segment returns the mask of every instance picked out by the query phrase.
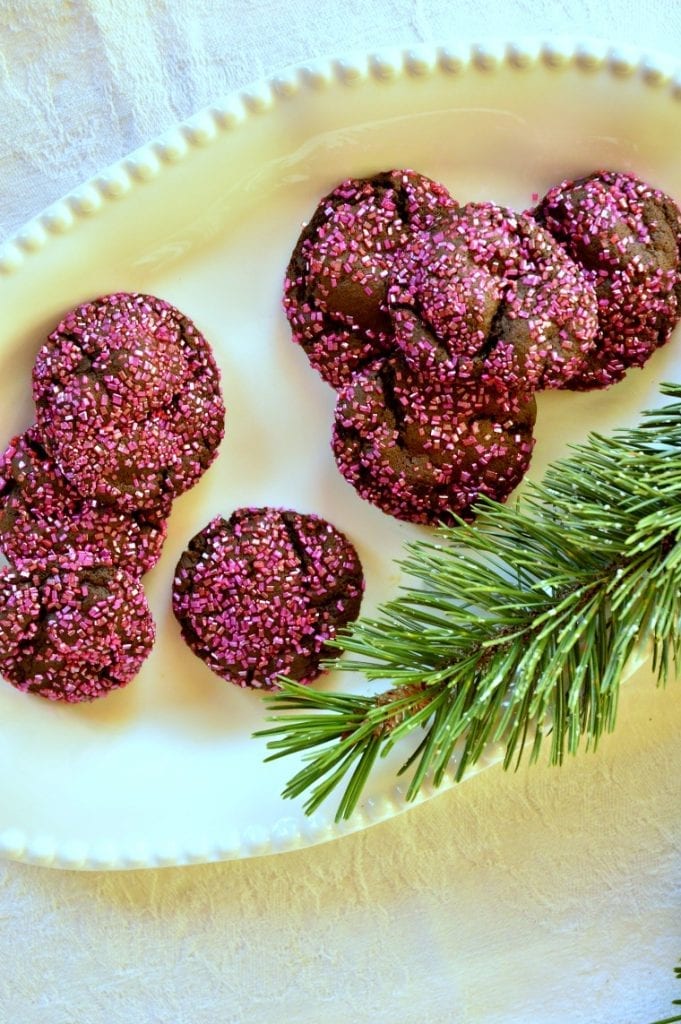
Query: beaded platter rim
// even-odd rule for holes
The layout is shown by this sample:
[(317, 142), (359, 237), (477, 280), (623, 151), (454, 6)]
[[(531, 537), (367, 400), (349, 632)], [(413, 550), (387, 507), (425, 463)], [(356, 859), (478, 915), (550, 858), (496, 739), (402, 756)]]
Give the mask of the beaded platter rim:
[[(98, 173), (35, 216), (0, 245), (0, 279), (18, 272), (53, 239), (76, 229), (80, 221), (89, 220), (108, 204), (122, 201), (134, 189), (150, 187), (166, 168), (191, 158), (192, 153), (208, 147), (223, 134), (241, 130), (254, 118), (292, 100), (301, 93), (389, 82), (399, 77), (417, 80), (430, 75), (458, 76), (472, 70), (490, 75), (506, 69), (521, 74), (539, 66), (558, 70), (571, 67), (585, 74), (604, 70), (616, 79), (638, 78), (644, 87), (654, 88), (681, 103), (681, 64), (666, 54), (639, 51), (597, 39), (529, 39), (516, 41), (494, 40), (402, 48), (324, 57), (295, 64), (225, 96)], [(280, 823), (268, 832), (260, 827), (245, 827), (226, 841), (196, 848), (190, 841), (162, 849), (141, 843), (116, 849), (85, 842), (59, 842), (44, 835), (30, 836), (25, 829), (10, 825), (0, 828), (0, 857), (46, 867), (74, 870), (115, 870), (175, 866), (250, 858), (296, 850), (340, 838), (391, 818), (458, 784), (450, 771), (437, 789), (426, 783), (417, 799), (407, 804), (404, 785), (398, 784), (378, 799), (365, 801), (349, 821), (334, 822), (331, 809), (317, 812), (301, 824)], [(501, 761), (501, 746), (491, 745), (480, 762), (465, 774), (466, 779)]]

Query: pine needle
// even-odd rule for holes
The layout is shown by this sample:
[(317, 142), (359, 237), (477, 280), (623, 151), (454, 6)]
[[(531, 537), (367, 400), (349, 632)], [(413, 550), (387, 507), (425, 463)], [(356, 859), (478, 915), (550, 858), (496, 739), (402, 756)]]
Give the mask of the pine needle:
[(284, 680), (281, 691), (265, 697), (273, 724), (256, 735), (268, 737), (269, 760), (302, 752), (307, 763), (288, 783), (283, 795), (296, 798), (308, 790), (305, 812), (311, 813), (344, 783), (336, 819), (348, 818), (356, 807), (377, 760), (417, 730), (424, 733), (401, 768), (413, 771), (406, 798), (414, 800), (427, 778), (440, 785), (450, 768), (458, 779), (482, 757), (489, 742), (503, 742), (505, 767), (518, 766), (526, 749), (535, 761), (548, 739), (550, 764), (558, 764), (582, 747), (596, 747), (601, 736), (615, 727), (620, 680), (635, 653), (650, 649), (657, 682), (663, 684), (678, 670), (681, 640), (681, 385), (667, 384), (661, 390), (676, 401), (644, 414), (639, 425), (605, 437), (595, 434), (549, 468), (541, 484), (529, 484), (519, 504), (509, 506), (481, 498), (474, 525), (463, 521), (407, 546), (401, 567), (415, 581), (382, 607), (376, 617), (363, 617), (335, 639), (344, 670), (387, 682), (389, 690), (371, 698), (350, 693), (332, 694)]

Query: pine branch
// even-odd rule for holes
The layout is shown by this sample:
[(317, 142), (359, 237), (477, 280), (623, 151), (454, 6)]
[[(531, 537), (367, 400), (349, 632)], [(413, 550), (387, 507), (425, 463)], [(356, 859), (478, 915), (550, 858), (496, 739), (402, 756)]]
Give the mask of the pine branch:
[(677, 671), (681, 646), (681, 385), (664, 385), (663, 392), (676, 400), (659, 410), (647, 412), (638, 426), (605, 438), (595, 434), (550, 468), (541, 484), (529, 485), (520, 503), (513, 507), (481, 499), (475, 523), (439, 528), (431, 539), (409, 544), (402, 567), (415, 581), (372, 617), (362, 618), (336, 639), (344, 669), (387, 682), (389, 689), (379, 695), (331, 694), (284, 680), (281, 692), (266, 697), (274, 725), (256, 734), (269, 738), (270, 760), (302, 751), (307, 763), (288, 783), (283, 795), (294, 798), (309, 790), (305, 810), (310, 814), (345, 780), (336, 819), (350, 817), (377, 760), (418, 728), (424, 735), (400, 770), (414, 769), (406, 797), (413, 800), (428, 776), (437, 787), (451, 768), (457, 781), (492, 742), (504, 743), (504, 766), (517, 765), (528, 742), (532, 761), (548, 741), (550, 763), (559, 764), (582, 746), (595, 747), (603, 733), (614, 729), (621, 673), (636, 652), (650, 648), (658, 684)]

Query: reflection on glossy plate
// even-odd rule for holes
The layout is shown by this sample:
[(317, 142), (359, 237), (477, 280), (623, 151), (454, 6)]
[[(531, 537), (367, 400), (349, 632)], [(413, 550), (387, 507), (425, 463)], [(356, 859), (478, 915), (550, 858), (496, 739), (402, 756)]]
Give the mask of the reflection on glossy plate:
[[(459, 200), (488, 199), (522, 208), (560, 179), (604, 166), (633, 171), (681, 199), (681, 88), (665, 59), (632, 57), (599, 45), (525, 45), (428, 49), (308, 64), (228, 98), (120, 162), (44, 212), (0, 250), (0, 381), (0, 442), (32, 422), (29, 374), (40, 341), (70, 305), (112, 290), (146, 290), (172, 301), (193, 318), (212, 342), (223, 373), (229, 420), (219, 459), (196, 488), (175, 503), (164, 557), (146, 581), (160, 636), (155, 651), (132, 686), (90, 706), (58, 707), (0, 686), (0, 775), (0, 854), (57, 867), (112, 869), (246, 857), (318, 843), (367, 826), (406, 808), (394, 772), (405, 750), (399, 750), (377, 769), (356, 816), (341, 827), (333, 823), (334, 803), (306, 820), (300, 804), (280, 800), (281, 787), (297, 766), (293, 758), (264, 766), (265, 744), (250, 737), (265, 719), (259, 695), (232, 687), (214, 676), (184, 647), (170, 610), (169, 592), (174, 566), (187, 540), (213, 516), (243, 505), (280, 504), (327, 517), (351, 537), (362, 556), (368, 581), (365, 610), (392, 595), (400, 579), (393, 560), (421, 530), (389, 519), (359, 499), (336, 471), (329, 449), (333, 396), (291, 341), (280, 306), (282, 275), (300, 227), (320, 196), (342, 179), (397, 166), (414, 168), (444, 182)], [(641, 409), (658, 403), (658, 382), (677, 377), (678, 343), (673, 340), (647, 367), (606, 393), (541, 395), (532, 477), (587, 433), (633, 422)], [(322, 685), (358, 688), (362, 681), (338, 675)], [(481, 768), (499, 759), (493, 748)]]

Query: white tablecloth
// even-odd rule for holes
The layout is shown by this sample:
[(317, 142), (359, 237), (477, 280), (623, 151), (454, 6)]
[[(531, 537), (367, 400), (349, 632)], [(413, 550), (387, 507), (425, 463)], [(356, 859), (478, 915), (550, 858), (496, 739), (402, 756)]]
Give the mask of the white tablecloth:
[[(485, 1024), (642, 1024), (671, 1012), (671, 1000), (681, 994), (672, 969), (681, 955), (681, 695), (677, 684), (666, 691), (624, 690), (621, 714), (627, 725), (604, 741), (596, 755), (584, 755), (557, 770), (539, 766), (508, 775), (495, 768), (393, 821), (327, 845), (274, 857), (180, 869), (80, 874), (0, 862), (0, 1019), (18, 1024), (234, 1024), (358, 1022)], [(184, 0), (63, 0), (46, 4), (7, 0), (0, 9), (0, 240), (83, 179), (228, 91), (292, 62), (324, 54), (458, 38), (594, 35), (681, 56), (681, 6), (618, 0), (512, 1), (502, 7), (489, 0), (316, 0)]]

